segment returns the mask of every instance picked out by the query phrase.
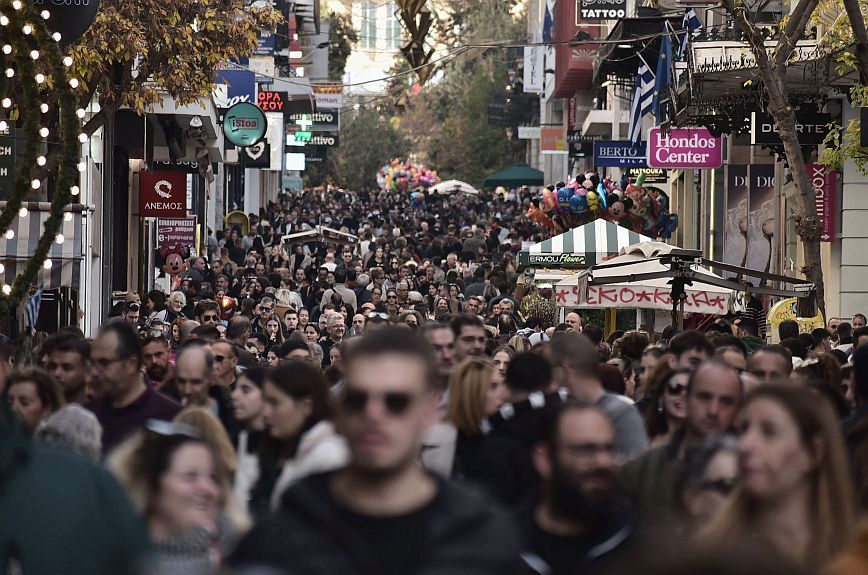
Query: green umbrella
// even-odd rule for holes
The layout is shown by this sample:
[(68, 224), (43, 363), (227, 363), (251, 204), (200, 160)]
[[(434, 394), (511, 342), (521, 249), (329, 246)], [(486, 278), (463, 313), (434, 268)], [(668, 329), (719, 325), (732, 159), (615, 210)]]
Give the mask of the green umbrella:
[(524, 185), (539, 186), (544, 185), (544, 173), (532, 167), (525, 163), (518, 163), (484, 179), (484, 187), (495, 187), (499, 186), (510, 187), (516, 187)]

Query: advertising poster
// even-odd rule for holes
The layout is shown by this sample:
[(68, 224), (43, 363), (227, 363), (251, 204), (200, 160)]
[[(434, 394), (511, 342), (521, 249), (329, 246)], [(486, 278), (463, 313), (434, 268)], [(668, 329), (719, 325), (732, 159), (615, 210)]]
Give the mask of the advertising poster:
[(749, 169), (749, 224), (748, 239), (749, 247), (746, 267), (755, 270), (769, 272), (775, 272), (774, 263), (776, 259), (776, 247), (775, 236), (777, 230), (776, 206), (774, 181), (775, 169), (774, 164), (752, 164)]
[(726, 165), (726, 190), (724, 236), (724, 250), (723, 259), (724, 263), (740, 266), (744, 266), (747, 259), (748, 243), (748, 193), (747, 178), (748, 166), (743, 164)]

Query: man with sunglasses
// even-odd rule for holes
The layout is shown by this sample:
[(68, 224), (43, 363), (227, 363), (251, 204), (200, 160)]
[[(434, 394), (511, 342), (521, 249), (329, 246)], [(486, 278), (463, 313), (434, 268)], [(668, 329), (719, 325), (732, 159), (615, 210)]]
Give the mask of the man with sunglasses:
[(220, 309), (218, 303), (212, 300), (200, 300), (195, 306), (195, 319), (202, 325), (216, 325), (220, 320)]
[(124, 322), (113, 322), (104, 325), (92, 345), (91, 351), (94, 385), (99, 395), (84, 406), (95, 414), (103, 430), (102, 443), (104, 455), (142, 427), (148, 419), (172, 420), (182, 407), (167, 397), (151, 389), (146, 385), (142, 368), (143, 360), (141, 343), (133, 326)]
[(265, 333), (265, 327), (267, 323), (273, 316), (275, 305), (275, 301), (270, 295), (266, 295), (261, 298), (258, 308), (258, 315), (254, 317), (251, 323), (251, 328), (253, 333)]
[(724, 433), (732, 429), (744, 395), (743, 388), (738, 371), (719, 359), (711, 359), (702, 364), (692, 373), (685, 390), (673, 389), (669, 392), (686, 393), (687, 417), (683, 427), (674, 433), (669, 442), (648, 452), (624, 466), (621, 474), (622, 484), (640, 505), (644, 517), (665, 521), (673, 510), (674, 488), (674, 471), (690, 449), (700, 446), (707, 437)]
[(336, 427), (346, 439), (352, 456), (349, 465), (341, 470), (304, 479), (285, 493), (279, 512), (257, 525), (240, 544), (232, 561), (236, 566), (270, 567), (290, 573), (351, 575), (366, 573), (393, 575), (421, 572), (470, 575), (507, 573), (517, 566), (517, 539), (513, 526), (490, 501), (470, 487), (458, 487), (428, 474), (417, 462), (421, 440), (426, 428), (435, 421), (437, 412), (436, 368), (427, 344), (404, 331), (392, 328), (368, 335), (347, 348), (344, 360), (345, 380), (338, 399)]

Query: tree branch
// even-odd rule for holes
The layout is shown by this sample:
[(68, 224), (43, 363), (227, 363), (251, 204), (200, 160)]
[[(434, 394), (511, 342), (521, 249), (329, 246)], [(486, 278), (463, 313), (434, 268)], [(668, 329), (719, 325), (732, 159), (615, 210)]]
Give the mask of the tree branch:
[(842, 0), (850, 22), (855, 42), (855, 51), (859, 65), (860, 84), (868, 85), (868, 31), (858, 0)]
[(778, 40), (778, 45), (774, 54), (774, 67), (782, 66), (788, 59), (795, 49), (798, 41), (805, 29), (810, 18), (818, 4), (818, 0), (800, 0), (796, 7), (790, 15), (786, 25), (782, 33), (782, 38)]

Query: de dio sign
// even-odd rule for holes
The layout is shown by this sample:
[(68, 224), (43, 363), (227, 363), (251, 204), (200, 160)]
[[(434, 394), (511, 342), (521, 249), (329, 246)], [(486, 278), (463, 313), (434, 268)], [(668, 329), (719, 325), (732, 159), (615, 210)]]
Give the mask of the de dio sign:
[(664, 134), (659, 128), (650, 128), (648, 135), (648, 166), (656, 168), (681, 169), (708, 169), (722, 167), (722, 138), (713, 136), (706, 128), (689, 128), (673, 129)]

